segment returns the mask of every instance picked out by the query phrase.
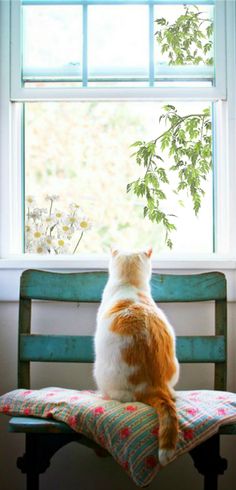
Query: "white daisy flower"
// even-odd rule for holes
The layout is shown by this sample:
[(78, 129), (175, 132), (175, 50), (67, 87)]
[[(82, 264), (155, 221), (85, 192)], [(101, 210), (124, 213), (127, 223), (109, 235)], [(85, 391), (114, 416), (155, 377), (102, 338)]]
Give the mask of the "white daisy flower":
[(35, 248), (35, 253), (40, 254), (48, 254), (49, 252), (48, 248), (45, 243), (46, 242), (42, 241), (38, 243)]
[(25, 225), (25, 233), (29, 235), (32, 234), (34, 229), (33, 224), (28, 221)]
[(56, 224), (57, 223), (57, 219), (54, 214), (50, 215), (49, 215), (44, 218), (44, 223), (45, 221), (46, 226), (50, 226), (50, 227)]
[(62, 211), (58, 209), (55, 209), (54, 214), (55, 219), (60, 220), (64, 219), (65, 217), (65, 213)]
[(48, 235), (44, 238), (44, 243), (47, 248), (51, 250), (54, 249), (55, 245), (55, 239), (52, 237)]
[(78, 223), (78, 229), (84, 232), (85, 231), (89, 230), (90, 228), (91, 230), (92, 225), (91, 221), (87, 218), (81, 218)]
[(71, 225), (70, 225), (65, 222), (63, 223), (61, 223), (59, 228), (57, 230), (59, 238), (61, 235), (64, 236), (70, 236), (74, 233), (73, 232), (71, 229)]
[(38, 227), (34, 231), (33, 229), (32, 236), (32, 240), (34, 240), (36, 242), (40, 242), (44, 237), (44, 231), (43, 229)]
[(56, 201), (60, 199), (59, 195), (53, 194), (48, 194), (45, 196), (45, 200), (48, 201)]
[(66, 241), (61, 236), (59, 239), (58, 237), (55, 241), (56, 252), (59, 254), (64, 253), (68, 253), (68, 245)]
[(81, 207), (78, 203), (74, 202), (70, 204), (69, 207), (71, 210), (76, 211), (81, 211), (82, 208)]
[(29, 213), (28, 217), (34, 219), (32, 220), (37, 220), (41, 219), (42, 215), (48, 211), (44, 208), (35, 208)]
[(68, 215), (64, 221), (65, 224), (74, 228), (77, 228), (78, 222), (78, 218), (75, 214), (71, 214), (69, 215)]
[(29, 208), (30, 207), (34, 206), (36, 201), (35, 200), (34, 196), (30, 195), (26, 196), (26, 204)]

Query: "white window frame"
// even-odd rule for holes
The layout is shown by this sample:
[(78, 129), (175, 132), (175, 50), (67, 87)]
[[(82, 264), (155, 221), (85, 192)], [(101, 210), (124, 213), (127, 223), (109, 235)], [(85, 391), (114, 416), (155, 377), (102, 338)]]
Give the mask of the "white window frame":
[[(218, 198), (216, 202), (217, 253), (205, 255), (164, 255), (154, 261), (154, 268), (171, 271), (180, 270), (231, 270), (236, 268), (236, 207), (235, 196), (236, 168), (234, 161), (236, 150), (236, 98), (235, 91), (236, 77), (235, 54), (236, 49), (235, 38), (235, 3), (224, 0), (216, 0), (216, 32), (223, 33), (223, 37), (215, 39), (216, 51), (216, 82), (214, 87), (186, 88), (175, 88), (155, 87), (130, 89), (78, 88), (69, 89), (55, 88), (42, 89), (21, 87), (19, 82), (20, 78), (20, 0), (6, 0), (0, 4), (0, 143), (0, 275), (4, 272), (4, 281), (8, 281), (11, 273), (30, 267), (67, 270), (90, 269), (103, 269), (107, 267), (108, 256), (88, 257), (64, 256), (50, 257), (26, 256), (18, 253), (20, 230), (22, 219), (21, 195), (22, 191), (21, 142), (19, 135), (20, 102), (36, 100), (89, 100), (93, 99), (110, 100), (194, 100), (218, 101), (216, 115), (216, 149), (217, 179), (215, 187)], [(16, 296), (7, 288), (5, 294)], [(11, 54), (9, 47), (11, 38)], [(191, 2), (201, 4), (201, 1)]]
[[(89, 100), (93, 99), (106, 100), (166, 100), (178, 99), (192, 100), (193, 98), (197, 100), (226, 100), (226, 86), (225, 23), (225, 0), (216, 0), (215, 9), (215, 32), (221, 33), (222, 37), (215, 37), (215, 81), (214, 86), (194, 88), (188, 87), (155, 87), (133, 88), (93, 88), (89, 87), (57, 88), (25, 88), (21, 86), (21, 69), (22, 38), (20, 30), (21, 4), (20, 0), (13, 0), (11, 3), (11, 101), (18, 101), (47, 100)], [(197, 3), (201, 4), (205, 0), (185, 0), (174, 0), (174, 4), (193, 3)], [(58, 4), (69, 3), (74, 4), (77, 0), (54, 0), (54, 4)], [(152, 0), (133, 0), (133, 3), (146, 4)], [(126, 0), (116, 0), (116, 2), (122, 5), (126, 5)], [(156, 2), (168, 4), (168, 0), (156, 0)], [(107, 3), (99, 0), (92, 0), (94, 4), (103, 3)], [(37, 0), (37, 4), (40, 4), (40, 0)]]

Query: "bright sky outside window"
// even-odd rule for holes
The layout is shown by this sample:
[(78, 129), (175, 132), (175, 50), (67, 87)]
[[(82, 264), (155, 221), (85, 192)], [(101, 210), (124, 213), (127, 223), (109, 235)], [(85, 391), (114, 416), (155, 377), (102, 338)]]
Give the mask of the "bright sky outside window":
[(148, 27), (149, 23), (148, 14), (148, 10), (146, 6), (134, 6), (130, 5), (106, 6), (89, 6), (88, 11), (88, 76), (90, 80), (111, 78), (114, 81), (121, 79), (135, 80), (139, 81), (143, 79), (148, 81), (149, 61), (149, 38)]
[(67, 6), (62, 5), (56, 6), (50, 6), (34, 5), (23, 8), (24, 17), (23, 72), (24, 79), (34, 79), (40, 78), (44, 80), (50, 79), (77, 78), (81, 79), (82, 75), (82, 7), (73, 5)]
[[(163, 112), (161, 103), (108, 102), (46, 102), (46, 103), (25, 103), (25, 152), (26, 194), (34, 198), (33, 206), (44, 210), (43, 219), (32, 216), (28, 221), (28, 214), (33, 207), (26, 201), (26, 224), (30, 225), (26, 230), (26, 251), (36, 253), (37, 239), (41, 239), (41, 252), (45, 252), (45, 219), (49, 218), (50, 200), (44, 198), (47, 194), (60, 197), (53, 202), (52, 219), (46, 225), (53, 228), (50, 238), (57, 239), (57, 230), (67, 245), (62, 251), (72, 253), (81, 234), (81, 228), (75, 234), (70, 227), (68, 215), (73, 216), (73, 203), (81, 207), (79, 217), (91, 223), (91, 228), (85, 232), (77, 251), (81, 253), (106, 253), (114, 243), (124, 247), (141, 247), (150, 242), (158, 253), (167, 249), (165, 242), (165, 231), (162, 226), (143, 218), (144, 200), (126, 192), (127, 183), (143, 174), (131, 156), (130, 144), (139, 138), (148, 139), (155, 137), (157, 131), (164, 131), (165, 123), (158, 124), (159, 117)], [(186, 192), (177, 194), (171, 193), (167, 184), (164, 188), (168, 198), (163, 205), (166, 212), (177, 215), (171, 218), (177, 226), (177, 232), (173, 234), (174, 251), (182, 253), (195, 252), (211, 252), (213, 244), (212, 173), (204, 185), (205, 195), (199, 217), (194, 217), (191, 200)], [(209, 106), (208, 103), (175, 103), (176, 107), (182, 115), (197, 112)], [(168, 164), (173, 164), (173, 158), (169, 161), (165, 151), (163, 156)], [(40, 234), (33, 240), (32, 233), (38, 230)], [(171, 184), (175, 187), (175, 175), (171, 175)], [(64, 213), (56, 219), (56, 214), (60, 210)], [(56, 222), (60, 223), (54, 227)]]

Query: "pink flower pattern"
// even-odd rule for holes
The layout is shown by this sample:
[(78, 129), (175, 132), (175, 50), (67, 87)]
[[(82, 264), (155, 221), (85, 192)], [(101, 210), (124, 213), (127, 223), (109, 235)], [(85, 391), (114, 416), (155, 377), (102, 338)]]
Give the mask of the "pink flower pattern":
[(78, 401), (80, 398), (80, 396), (76, 395), (74, 397), (73, 395), (70, 399), (71, 402)]
[(99, 415), (104, 413), (105, 412), (105, 408), (101, 406), (97, 406), (99, 407), (96, 407), (93, 411), (95, 415)]
[(192, 429), (185, 429), (183, 432), (184, 439), (185, 441), (189, 441), (193, 439), (194, 437), (194, 430)]
[(25, 416), (30, 416), (32, 413), (31, 409), (27, 407), (26, 407), (23, 412)]
[(68, 419), (68, 423), (72, 428), (76, 427), (77, 423), (77, 417), (75, 416), (70, 416)]
[[(121, 403), (105, 398), (99, 393), (88, 391), (79, 391), (55, 388), (49, 388), (40, 390), (16, 390), (0, 397), (0, 411), (8, 415), (34, 416), (58, 420), (66, 423), (75, 430), (95, 440), (104, 448), (108, 450), (129, 474), (135, 483), (139, 481), (139, 486), (147, 486), (160, 468), (158, 457), (158, 441), (159, 433), (158, 416), (153, 408), (138, 402), (132, 403)], [(175, 457), (187, 451), (206, 438), (216, 433), (220, 424), (236, 422), (236, 394), (203, 390), (182, 392), (177, 397), (177, 404), (180, 430)]]
[(119, 435), (120, 433), (120, 438), (123, 439), (125, 439), (129, 437), (131, 433), (131, 429), (128, 427), (124, 427), (124, 428), (120, 430)]
[(46, 418), (53, 418), (53, 414), (49, 411), (50, 412), (46, 412), (45, 415)]
[(194, 416), (198, 413), (199, 413), (199, 410), (196, 408), (187, 408), (186, 411), (187, 413)]
[(217, 411), (219, 415), (223, 415), (221, 416), (227, 415), (228, 412), (227, 409), (223, 408), (219, 408)]
[(2, 411), (4, 411), (2, 412), (6, 414), (10, 412), (10, 407), (11, 409), (10, 405), (6, 404), (8, 405), (4, 405)]
[(159, 433), (159, 426), (154, 427), (151, 431), (151, 434), (157, 437), (158, 437)]
[(146, 458), (145, 463), (146, 461), (146, 467), (149, 469), (154, 469), (157, 464), (157, 458), (155, 456), (151, 455), (147, 457)]
[(137, 406), (133, 405), (129, 405), (125, 407), (125, 410), (129, 412), (133, 412), (137, 410)]

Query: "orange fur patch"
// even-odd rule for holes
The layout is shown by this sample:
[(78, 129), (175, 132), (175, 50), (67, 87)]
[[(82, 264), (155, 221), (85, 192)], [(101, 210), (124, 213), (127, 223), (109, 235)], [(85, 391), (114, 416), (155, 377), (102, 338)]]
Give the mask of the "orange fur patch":
[[(125, 362), (129, 365), (139, 365), (140, 377), (142, 377), (144, 372), (152, 386), (161, 386), (166, 384), (172, 377), (176, 370), (174, 359), (174, 349), (173, 340), (166, 325), (158, 316), (153, 306), (143, 305), (126, 300), (122, 300), (117, 302), (115, 306), (107, 312), (107, 316), (114, 313), (117, 313), (110, 326), (110, 330), (120, 335), (126, 335), (134, 337), (131, 345), (123, 350), (122, 354)], [(129, 380), (135, 384), (139, 384), (141, 380), (137, 378), (137, 373), (135, 379)], [(124, 303), (124, 308), (121, 307)]]
[(139, 254), (135, 254), (131, 256), (118, 256), (116, 259), (118, 263), (119, 269), (119, 273), (121, 280), (125, 283), (129, 282), (128, 283), (133, 286), (138, 287), (140, 286), (140, 278), (139, 274), (141, 262), (140, 256)]
[(122, 355), (124, 362), (130, 366), (137, 366), (137, 370), (128, 377), (128, 381), (135, 387), (142, 383), (147, 383), (147, 389), (136, 393), (136, 400), (153, 406), (157, 410), (160, 420), (160, 448), (170, 449), (174, 448), (176, 443), (178, 430), (178, 424), (175, 403), (168, 387), (168, 383), (176, 372), (174, 343), (167, 326), (162, 319), (159, 318), (153, 300), (144, 293), (139, 293), (140, 302), (136, 303), (130, 300), (119, 300), (107, 313), (107, 317), (116, 314), (111, 323), (110, 330), (115, 333), (122, 336), (132, 336), (132, 341), (128, 347), (123, 348)]
[(132, 300), (127, 300), (123, 299), (125, 300), (120, 300), (116, 302), (114, 306), (109, 309), (106, 313), (105, 317), (109, 317), (114, 314), (120, 313), (121, 312), (132, 305), (135, 302)]
[(159, 448), (171, 450), (175, 448), (177, 442), (178, 432), (178, 420), (175, 402), (172, 398), (170, 391), (167, 389), (160, 389), (148, 395), (138, 395), (136, 399), (141, 402), (145, 403), (155, 408), (159, 416), (160, 425), (159, 430)]

